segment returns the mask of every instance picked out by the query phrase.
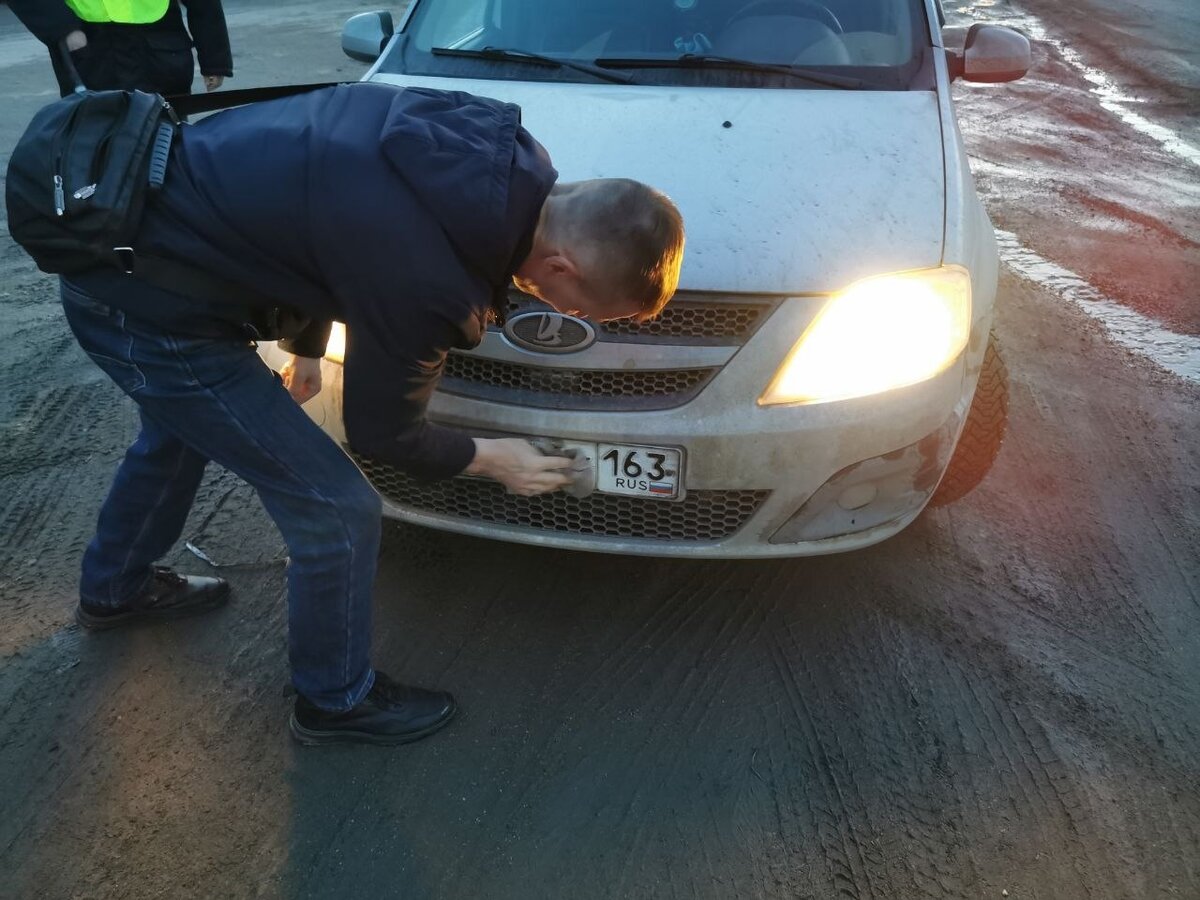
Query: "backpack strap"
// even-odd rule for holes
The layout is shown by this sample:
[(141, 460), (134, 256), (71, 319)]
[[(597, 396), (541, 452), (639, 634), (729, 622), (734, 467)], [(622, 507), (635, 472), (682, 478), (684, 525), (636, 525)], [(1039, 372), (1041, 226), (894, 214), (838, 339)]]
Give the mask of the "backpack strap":
[[(201, 94), (187, 94), (173, 95), (165, 98), (178, 115), (185, 116), (198, 113), (214, 111), (253, 102), (293, 95), (352, 82), (326, 82), (249, 88)], [(64, 38), (57, 44), (64, 69), (71, 81), (75, 93), (83, 93), (88, 90), (74, 64), (74, 60)]]
[(281, 310), (278, 300), (216, 275), (206, 270), (173, 260), (139, 253), (131, 247), (115, 247), (113, 251), (115, 265), (126, 273), (156, 287), (208, 304), (219, 301), (218, 307), (229, 312), (228, 321), (248, 339), (264, 341), (276, 340), (289, 335), (281, 334), (279, 328)]
[(148, 187), (152, 193), (160, 190), (164, 184), (170, 152), (175, 134), (175, 124), (171, 122), (164, 122), (159, 125), (151, 151), (150, 163), (148, 177)]
[(295, 95), (344, 84), (352, 84), (357, 82), (325, 82), (248, 88), (200, 94), (189, 94), (175, 95), (165, 98), (174, 110), (181, 116), (214, 111), (251, 103)]

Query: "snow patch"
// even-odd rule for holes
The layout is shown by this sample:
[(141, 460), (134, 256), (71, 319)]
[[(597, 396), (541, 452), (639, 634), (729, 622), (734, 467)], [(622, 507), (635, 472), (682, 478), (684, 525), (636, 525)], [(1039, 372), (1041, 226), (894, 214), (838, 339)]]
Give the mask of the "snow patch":
[(995, 229), (1001, 257), (1006, 264), (1020, 275), (1045, 287), (1057, 295), (1075, 304), (1090, 316), (1098, 320), (1117, 342), (1183, 378), (1200, 383), (1200, 338), (1171, 332), (1152, 320), (1108, 298), (1082, 278), (1069, 270), (1040, 256), (1022, 245), (1014, 233)]

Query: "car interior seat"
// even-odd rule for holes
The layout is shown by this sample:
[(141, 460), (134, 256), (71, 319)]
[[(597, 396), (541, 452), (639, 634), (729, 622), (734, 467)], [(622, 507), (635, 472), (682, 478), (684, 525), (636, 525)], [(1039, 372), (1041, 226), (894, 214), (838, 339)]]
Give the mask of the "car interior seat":
[(850, 55), (837, 33), (823, 23), (807, 17), (772, 14), (751, 16), (736, 19), (712, 40), (714, 54), (786, 65), (850, 65)]
[(659, 34), (660, 29), (640, 0), (560, 0), (539, 6), (537, 15), (526, 24), (523, 32), (536, 47), (524, 46), (546, 53), (563, 54), (577, 58), (592, 58), (605, 55), (635, 55), (639, 52), (669, 46)]

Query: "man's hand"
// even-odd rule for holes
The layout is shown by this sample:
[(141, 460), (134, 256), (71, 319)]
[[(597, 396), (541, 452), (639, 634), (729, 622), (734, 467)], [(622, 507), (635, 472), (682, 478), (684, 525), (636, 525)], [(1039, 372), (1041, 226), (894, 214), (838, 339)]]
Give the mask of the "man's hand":
[(66, 47), (69, 52), (73, 52), (84, 48), (87, 44), (87, 38), (85, 33), (81, 30), (74, 30), (66, 35), (64, 40)]
[(296, 403), (303, 404), (321, 391), (321, 360), (304, 357), (290, 356), (279, 371), (283, 384)]
[(532, 496), (560, 489), (572, 483), (568, 472), (573, 460), (566, 457), (544, 456), (527, 441), (515, 438), (501, 439), (487, 439), (475, 438), (476, 454), (465, 473), (491, 477), (504, 485), (509, 493), (525, 496)]
[(211, 92), (220, 88), (224, 80), (224, 76), (218, 75), (203, 75), (203, 82), (207, 92)]

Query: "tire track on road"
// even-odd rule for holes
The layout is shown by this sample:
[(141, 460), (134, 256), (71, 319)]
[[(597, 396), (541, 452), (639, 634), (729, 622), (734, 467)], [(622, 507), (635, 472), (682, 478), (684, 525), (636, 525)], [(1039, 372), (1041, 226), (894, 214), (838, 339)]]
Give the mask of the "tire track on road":
[[(753, 633), (762, 627), (763, 617), (755, 607), (755, 598), (759, 593), (752, 584), (743, 590), (727, 611), (718, 603), (729, 591), (738, 564), (723, 564), (722, 577), (711, 585), (709, 597), (699, 603), (689, 624), (708, 630), (715, 626), (715, 634), (701, 636), (699, 628), (694, 629), (691, 641), (678, 634), (680, 645), (667, 659), (693, 659), (691, 671), (700, 675), (678, 679), (677, 688), (669, 692), (661, 706), (662, 714), (636, 755), (630, 768), (643, 774), (630, 786), (629, 799), (619, 821), (636, 821), (637, 835), (631, 843), (618, 885), (623, 896), (637, 896), (624, 885), (629, 874), (650, 871), (649, 844), (644, 838), (650, 818), (636, 816), (634, 807), (655, 769), (654, 763), (672, 755), (684, 756), (690, 743), (705, 738), (701, 728), (718, 698), (735, 675), (726, 658), (728, 650), (746, 641), (753, 643)], [(693, 835), (687, 836), (708, 858), (714, 839)], [(719, 868), (710, 866), (710, 876), (718, 877)], [(723, 829), (716, 829), (711, 834), (717, 837)]]
[[(952, 710), (954, 725), (967, 757), (982, 755), (989, 763), (983, 774), (987, 783), (976, 791), (983, 797), (1000, 797), (1011, 810), (1012, 830), (1028, 829), (1031, 817), (1039, 832), (1038, 839), (1026, 838), (1026, 851), (1031, 847), (1068, 849), (1077, 881), (1053, 885), (1054, 896), (1075, 896), (1081, 888), (1088, 897), (1095, 895), (1087, 874), (1096, 869), (1080, 870), (1078, 861), (1081, 857), (1091, 862), (1091, 850), (1081, 840), (1078, 825), (1060, 789), (1047, 771), (1048, 767), (1060, 763), (1056, 755), (1040, 753), (1025, 724), (1019, 707), (994, 695), (986, 686), (999, 682), (963, 668), (948, 659), (948, 672), (961, 700)], [(1062, 848), (1064, 837), (1069, 846)], [(1023, 802), (1013, 802), (1018, 796)]]
[[(929, 674), (930, 670), (948, 676), (951, 672), (944, 657), (937, 657), (932, 666), (925, 660), (926, 676), (919, 674), (916, 649), (897, 621), (875, 613), (881, 635), (880, 647), (893, 647), (896, 680), (911, 711), (913, 726), (911, 736), (901, 730), (899, 739), (889, 742), (892, 752), (889, 766), (884, 770), (900, 771), (906, 757), (924, 765), (924, 780), (930, 787), (925, 791), (897, 788), (891, 795), (893, 805), (910, 814), (901, 816), (908, 824), (905, 833), (925, 850), (914, 860), (906, 855), (905, 866), (918, 869), (913, 874), (937, 885), (937, 893), (922, 885), (928, 896), (958, 897), (967, 892), (966, 884), (980, 884), (980, 868), (971, 844), (957, 837), (969, 831), (967, 817), (977, 815), (980, 808), (978, 796), (965, 794), (964, 789), (972, 784), (968, 770), (959, 764), (964, 757), (961, 722), (954, 716), (944, 727), (937, 714), (943, 706), (931, 698), (932, 684), (942, 680)], [(958, 755), (949, 744), (956, 733), (960, 737)], [(917, 809), (926, 814), (922, 819)]]
[[(616, 649), (583, 670), (579, 682), (553, 685), (555, 708), (589, 710), (583, 727), (569, 717), (553, 728), (548, 738), (529, 748), (519, 783), (507, 786), (489, 816), (519, 824), (519, 834), (538, 836), (543, 807), (536, 799), (555, 795), (554, 788), (605, 780), (604, 793), (583, 793), (583, 808), (570, 817), (579, 821), (570, 831), (570, 854), (599, 853), (606, 843), (621, 861), (613, 878), (614, 896), (640, 896), (652, 860), (671, 859), (681, 848), (664, 847), (664, 829), (671, 820), (690, 837), (687, 857), (727, 853), (717, 837), (696, 835), (694, 819), (679, 820), (667, 811), (676, 805), (662, 782), (685, 784), (696, 753), (706, 758), (723, 749), (704, 746), (713, 737), (702, 730), (710, 707), (720, 702), (734, 674), (723, 655), (752, 639), (762, 620), (757, 604), (759, 578), (735, 591), (739, 565), (726, 563), (690, 566), (675, 563), (666, 578), (683, 571), (685, 578), (670, 584), (667, 594), (640, 621), (623, 614), (616, 624), (632, 624), (614, 643)], [(622, 751), (620, 772), (610, 772), (612, 741), (638, 723), (636, 744)], [(708, 801), (695, 797), (679, 801), (696, 815), (711, 817)], [(599, 744), (584, 740), (596, 730), (591, 721), (610, 723), (613, 735), (597, 734)], [(747, 753), (730, 750), (717, 765), (725, 773), (732, 755), (744, 761)], [(557, 832), (540, 840), (558, 847), (567, 836)], [(725, 776), (715, 776), (721, 796), (728, 796)], [(744, 740), (723, 735), (719, 740), (744, 747)], [(648, 693), (639, 683), (648, 680), (653, 684)], [(686, 677), (674, 674), (686, 662)], [(623, 837), (612, 847), (614, 833)], [(744, 778), (752, 778), (738, 762)], [(676, 758), (683, 769), (669, 765)]]
[(772, 635), (770, 639), (770, 648), (779, 684), (783, 687), (789, 712), (800, 727), (813, 751), (816, 777), (826, 794), (838, 807), (833, 810), (806, 792), (817, 828), (817, 835), (831, 869), (831, 881), (838, 895), (852, 898), (874, 898), (876, 894), (863, 849), (852, 823), (844, 828), (842, 823), (851, 819), (850, 810), (827, 749), (823, 744), (811, 711), (804, 698), (803, 688), (796, 673), (791, 667), (778, 640)]
[[(973, 665), (954, 679), (971, 697), (952, 708), (983, 710), (988, 726), (968, 752), (985, 755), (1000, 778), (994, 796), (1025, 799), (1011, 808), (1016, 826), (1028, 821), (1027, 809), (1043, 831), (1036, 845), (1051, 847), (1065, 843), (1080, 885), (1064, 882), (1054, 888), (1063, 896), (1075, 896), (1068, 891), (1085, 889), (1089, 896), (1111, 896), (1112, 885), (1123, 885), (1122, 890), (1134, 890), (1138, 869), (1128, 866), (1122, 874), (1115, 870), (1106, 848), (1116, 846), (1133, 853), (1131, 842), (1141, 841), (1139, 828), (1125, 828), (1109, 814), (1111, 807), (1103, 797), (1111, 768), (1141, 771), (1151, 759), (1155, 776), (1173, 775), (1177, 784), (1196, 784), (1200, 774), (1195, 765), (1183, 766), (1162, 756), (1163, 747), (1146, 745), (1141, 754), (1113, 756), (1111, 749), (1134, 746), (1152, 727), (1130, 728), (1131, 722), (1113, 717), (1114, 711), (1075, 693), (1055, 675), (1059, 660), (1023, 656), (1021, 644), (1003, 645), (977, 628), (956, 628), (954, 619), (947, 619), (931, 631)], [(1000, 633), (1020, 634), (1029, 630), (1001, 624)], [(1179, 721), (1194, 720), (1195, 710), (1179, 709)], [(1177, 747), (1195, 746), (1195, 737), (1180, 738)], [(997, 696), (988, 685), (1011, 685), (1007, 691)], [(1111, 689), (1120, 694), (1121, 677), (1114, 677)], [(1104, 686), (1089, 683), (1092, 690), (1108, 693)], [(1169, 711), (1161, 712), (1167, 722), (1174, 718)]]

